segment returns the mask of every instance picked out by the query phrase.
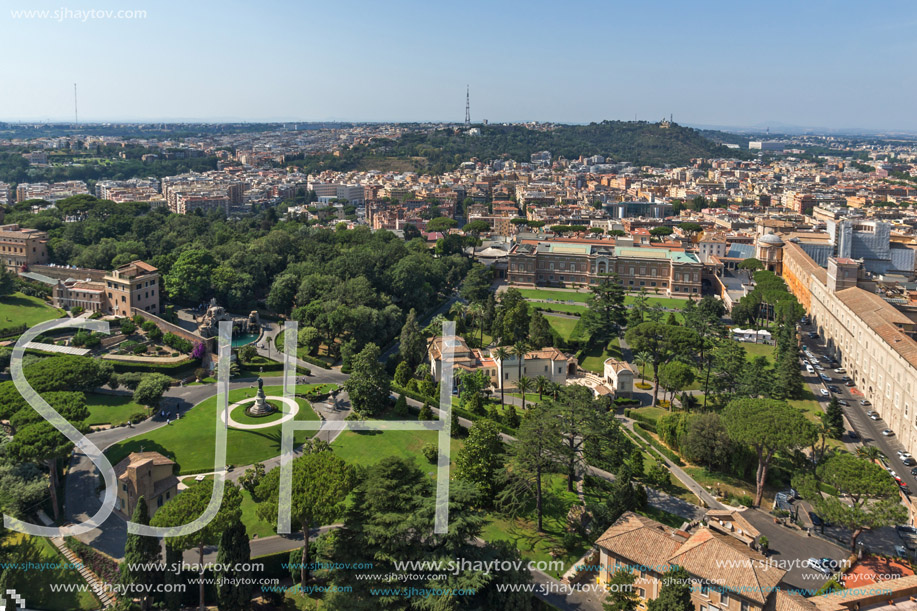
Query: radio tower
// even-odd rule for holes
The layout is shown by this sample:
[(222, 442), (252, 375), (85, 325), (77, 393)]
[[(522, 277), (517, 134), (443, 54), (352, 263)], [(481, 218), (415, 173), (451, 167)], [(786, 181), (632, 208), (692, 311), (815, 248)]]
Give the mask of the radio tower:
[(74, 83), (74, 123), (78, 123), (78, 117), (77, 96), (77, 85), (78, 84)]
[(466, 86), (466, 101), (465, 124), (465, 129), (469, 129), (471, 124), (470, 113), (470, 86)]

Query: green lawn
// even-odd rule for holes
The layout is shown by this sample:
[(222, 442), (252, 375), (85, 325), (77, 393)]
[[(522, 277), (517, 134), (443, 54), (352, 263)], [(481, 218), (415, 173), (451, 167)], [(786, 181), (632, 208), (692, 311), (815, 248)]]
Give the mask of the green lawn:
[[(276, 349), (282, 352), (285, 348), (285, 339), (284, 341), (285, 331), (282, 331), (276, 335), (274, 341)], [(316, 358), (321, 360), (330, 365), (334, 365), (335, 359), (325, 355), (317, 354), (315, 355), (311, 355), (311, 358)], [(297, 346), (297, 357), (306, 361), (306, 357), (310, 357), (309, 351), (303, 347)]]
[[(11, 581), (9, 586), (22, 596), (28, 608), (52, 611), (87, 611), (99, 608), (99, 602), (91, 592), (51, 592), (50, 584), (64, 584), (87, 585), (76, 568), (57, 568), (49, 570), (31, 570), (11, 571)], [(35, 563), (46, 563), (56, 565), (69, 562), (53, 545), (47, 538), (14, 533), (10, 535), (18, 545), (27, 545), (32, 547), (32, 557), (28, 560)]]
[(529, 302), (530, 309), (549, 310), (571, 314), (581, 315), (587, 309), (585, 305), (579, 305), (560, 303)]
[(563, 560), (565, 565), (563, 571), (545, 571), (558, 579), (569, 566), (583, 555), (590, 546), (582, 539), (572, 551), (564, 553), (556, 558), (552, 558), (551, 551), (556, 548), (560, 549), (562, 538), (566, 528), (566, 517), (569, 509), (579, 501), (576, 493), (566, 491), (566, 478), (557, 474), (546, 475), (543, 481), (543, 525), (544, 533), (538, 533), (535, 528), (535, 519), (534, 510), (525, 515), (515, 519), (491, 513), (481, 536), (486, 541), (506, 540), (517, 548), (525, 559), (539, 561)]
[(134, 402), (131, 395), (113, 395), (89, 393), (87, 397), (87, 405), (90, 415), (86, 422), (87, 425), (111, 424), (113, 426), (119, 426), (129, 421), (131, 415), (138, 413), (147, 414), (148, 410), (144, 407)]
[[(646, 300), (649, 307), (652, 307), (656, 305), (665, 308), (681, 310), (687, 301), (687, 299), (658, 297), (647, 296)], [(629, 295), (625, 297), (625, 305), (632, 305), (635, 300), (635, 296)]]
[(10, 327), (24, 323), (27, 327), (31, 327), (39, 323), (58, 318), (63, 315), (63, 311), (48, 305), (41, 299), (16, 292), (11, 295), (0, 298), (0, 328)]
[(604, 361), (609, 358), (621, 359), (622, 357), (619, 345), (619, 338), (614, 338), (609, 343), (607, 349), (603, 350), (597, 347), (592, 348), (584, 352), (582, 361), (580, 363), (580, 367), (586, 370), (602, 375), (604, 374)]
[(242, 489), (241, 520), (246, 528), (246, 532), (249, 538), (257, 537), (262, 538), (276, 535), (276, 518), (270, 522), (259, 518), (256, 511), (258, 505), (252, 498), (250, 494), (247, 490)]
[(570, 339), (571, 335), (579, 322), (579, 319), (560, 316), (553, 316), (549, 314), (545, 317), (553, 330), (557, 332), (565, 341)]
[(631, 411), (651, 419), (655, 422), (657, 420), (661, 417), (670, 413), (668, 410), (660, 408), (654, 407), (639, 407), (641, 408), (631, 409)]
[(580, 292), (556, 290), (544, 289), (519, 289), (523, 297), (527, 299), (549, 299), (559, 301), (568, 301), (585, 302), (590, 296), (591, 292)]
[[(135, 437), (113, 446), (105, 452), (114, 465), (133, 451), (158, 451), (178, 462), (180, 474), (213, 470), (213, 466), (216, 413), (216, 398), (212, 397), (196, 405), (169, 426), (162, 427), (140, 437)], [(227, 439), (227, 464), (244, 466), (279, 455), (280, 449), (281, 425), (255, 430), (229, 429)], [(300, 408), (295, 420), (318, 420), (317, 416), (306, 400), (297, 398)], [(257, 388), (230, 390), (229, 397), (230, 404), (255, 396)], [(295, 442), (300, 444), (313, 435), (314, 431), (296, 431)], [(282, 386), (264, 388), (266, 394), (281, 396)], [(317, 385), (297, 385), (297, 392), (305, 392)], [(234, 418), (243, 414), (239, 407), (233, 414)]]
[[(537, 392), (535, 393), (525, 393), (526, 405), (527, 409), (530, 404), (538, 404), (541, 400)], [(504, 394), (508, 397), (511, 396), (521, 400), (522, 394), (517, 392), (509, 393), (508, 392)], [(547, 398), (550, 398), (550, 395), (543, 395)], [(517, 406), (517, 408), (521, 409), (521, 406)], [(499, 400), (499, 395), (497, 395), (497, 399)]]
[[(436, 467), (427, 461), (421, 450), (426, 443), (437, 444), (438, 431), (393, 431), (343, 431), (332, 444), (332, 448), (337, 455), (349, 463), (363, 465), (372, 465), (389, 456), (394, 456), (412, 459), (426, 472), (435, 474)], [(453, 462), (458, 451), (465, 443), (461, 440), (451, 439), (451, 449)]]
[(773, 365), (774, 361), (775, 346), (767, 344), (758, 344), (746, 342), (739, 342), (746, 352), (746, 357), (749, 361), (758, 356), (763, 356), (767, 357), (770, 364)]

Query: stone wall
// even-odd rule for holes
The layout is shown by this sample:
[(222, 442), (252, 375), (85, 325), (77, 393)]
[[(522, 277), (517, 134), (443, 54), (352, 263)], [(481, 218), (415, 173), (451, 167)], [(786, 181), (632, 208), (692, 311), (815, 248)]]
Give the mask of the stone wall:
[(131, 312), (135, 315), (139, 315), (145, 319), (154, 322), (160, 330), (164, 333), (170, 332), (194, 343), (203, 343), (209, 352), (215, 352), (217, 345), (217, 338), (204, 338), (199, 335), (167, 321), (153, 314), (137, 308), (133, 308)]

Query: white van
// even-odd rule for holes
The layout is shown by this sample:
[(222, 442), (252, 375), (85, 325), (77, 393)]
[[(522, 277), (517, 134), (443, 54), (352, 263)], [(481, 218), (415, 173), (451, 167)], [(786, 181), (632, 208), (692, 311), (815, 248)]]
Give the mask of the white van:
[(815, 371), (811, 364), (806, 364), (806, 368), (807, 372), (811, 374), (815, 373)]

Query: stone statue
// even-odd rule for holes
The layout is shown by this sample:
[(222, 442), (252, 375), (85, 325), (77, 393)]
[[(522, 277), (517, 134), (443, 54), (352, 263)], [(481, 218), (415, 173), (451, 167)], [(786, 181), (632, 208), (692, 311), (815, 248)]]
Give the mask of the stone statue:
[(263, 380), (260, 376), (257, 381), (258, 385), (259, 392), (263, 392)]

